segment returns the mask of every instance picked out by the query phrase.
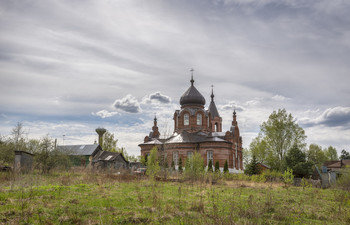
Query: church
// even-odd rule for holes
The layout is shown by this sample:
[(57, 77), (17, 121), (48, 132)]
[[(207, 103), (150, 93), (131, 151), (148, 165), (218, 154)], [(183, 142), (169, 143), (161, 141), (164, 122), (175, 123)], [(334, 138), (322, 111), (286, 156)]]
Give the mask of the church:
[(232, 124), (229, 131), (222, 132), (222, 120), (215, 104), (213, 89), (211, 95), (211, 101), (207, 110), (205, 108), (206, 100), (194, 85), (193, 74), (191, 75), (190, 86), (180, 99), (180, 110), (176, 110), (173, 117), (174, 123), (174, 133), (168, 138), (160, 138), (160, 133), (158, 129), (156, 116), (154, 119), (154, 125), (149, 135), (144, 138), (144, 142), (139, 145), (141, 149), (141, 156), (146, 157), (150, 154), (151, 149), (156, 146), (161, 156), (161, 160), (164, 160), (169, 165), (173, 164), (178, 168), (180, 157), (184, 166), (186, 159), (190, 157), (196, 152), (200, 154), (204, 160), (206, 167), (211, 159), (213, 167), (218, 160), (221, 172), (227, 160), (230, 173), (239, 173), (243, 171), (242, 137), (240, 135), (237, 120), (237, 116), (235, 110), (233, 112)]

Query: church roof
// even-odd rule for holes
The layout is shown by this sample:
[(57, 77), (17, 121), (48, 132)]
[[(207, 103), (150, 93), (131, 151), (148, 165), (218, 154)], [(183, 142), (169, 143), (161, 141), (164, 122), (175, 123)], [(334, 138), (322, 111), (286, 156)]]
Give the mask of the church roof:
[(191, 80), (191, 85), (185, 93), (181, 96), (180, 100), (180, 104), (181, 106), (186, 105), (200, 105), (204, 106), (206, 102), (205, 99), (201, 93), (195, 88), (193, 84), (194, 83), (193, 76)]
[(189, 133), (186, 131), (181, 132), (183, 133), (178, 134), (176, 133), (165, 142), (165, 144), (180, 143), (190, 143), (209, 142), (228, 142), (223, 139), (219, 137), (210, 135), (211, 134), (206, 134), (202, 132), (194, 133)]
[(212, 118), (219, 117), (220, 117), (219, 113), (215, 104), (214, 101), (211, 101), (209, 107), (209, 111), (211, 114)]
[(216, 105), (214, 101), (214, 97), (213, 90), (212, 88), (211, 101), (209, 107), (209, 112), (211, 113), (212, 117), (212, 118), (219, 117), (220, 117), (220, 116), (217, 109)]

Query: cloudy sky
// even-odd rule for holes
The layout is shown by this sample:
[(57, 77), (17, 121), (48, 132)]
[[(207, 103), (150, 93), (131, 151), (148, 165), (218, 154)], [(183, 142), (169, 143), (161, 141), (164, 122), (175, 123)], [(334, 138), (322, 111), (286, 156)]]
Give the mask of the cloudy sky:
[(53, 138), (57, 138), (59, 144), (69, 144), (89, 144), (96, 140), (95, 128), (104, 127), (114, 134), (120, 147), (125, 147), (129, 154), (139, 155), (139, 145), (150, 130), (156, 113), (162, 135), (172, 134), (173, 124), (172, 117), (174, 110), (179, 109), (179, 100), (190, 84), (190, 69), (194, 68), (195, 87), (206, 97), (208, 107), (210, 99), (211, 85), (214, 85), (215, 102), (223, 119), (223, 130), (229, 129), (233, 108), (237, 109), (238, 120), (245, 147), (249, 146), (250, 140), (258, 135), (260, 125), (275, 109), (286, 108), (306, 131), (308, 144), (315, 143), (325, 147), (333, 145), (339, 152), (343, 149), (350, 150), (350, 2), (345, 0), (192, 0), (146, 0), (83, 0), (0, 0), (0, 135), (8, 136), (17, 122), (22, 122), (30, 138), (39, 138), (47, 134)]

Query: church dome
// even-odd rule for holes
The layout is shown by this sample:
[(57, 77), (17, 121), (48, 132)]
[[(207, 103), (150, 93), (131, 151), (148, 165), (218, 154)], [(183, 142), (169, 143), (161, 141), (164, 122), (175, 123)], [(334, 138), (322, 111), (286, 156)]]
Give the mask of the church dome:
[(181, 106), (188, 105), (199, 105), (204, 106), (206, 102), (205, 99), (201, 93), (195, 88), (193, 84), (194, 83), (193, 76), (191, 80), (191, 85), (187, 91), (181, 96), (180, 100), (180, 104)]

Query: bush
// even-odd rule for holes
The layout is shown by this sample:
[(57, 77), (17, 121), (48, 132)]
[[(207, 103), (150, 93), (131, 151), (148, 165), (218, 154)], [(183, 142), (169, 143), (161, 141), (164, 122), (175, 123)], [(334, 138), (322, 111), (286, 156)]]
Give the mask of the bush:
[(203, 159), (199, 153), (195, 152), (192, 157), (188, 158), (187, 158), (186, 162), (185, 173), (185, 177), (186, 177), (192, 180), (199, 180), (202, 176), (204, 172), (204, 166)]
[(224, 166), (224, 171), (223, 169), (224, 173), (228, 173), (229, 171), (228, 167), (228, 163), (226, 159)]
[(212, 160), (209, 160), (208, 167), (207, 171), (209, 172), (213, 172), (213, 169)]
[(265, 176), (261, 174), (262, 175), (253, 175), (250, 177), (251, 181), (256, 182), (263, 182), (261, 183), (266, 182), (266, 180)]
[(337, 181), (337, 183), (338, 187), (339, 187), (345, 190), (350, 191), (350, 168), (348, 165), (347, 167), (341, 170), (341, 175)]
[(182, 159), (180, 156), (178, 169), (181, 174), (183, 170), (182, 165)]
[(220, 172), (219, 161), (216, 161), (215, 166), (215, 172)]
[(146, 174), (150, 176), (151, 178), (155, 178), (158, 174), (160, 172), (160, 168), (158, 158), (158, 151), (157, 147), (153, 147), (151, 150), (149, 157), (148, 156), (147, 169)]
[(265, 177), (266, 181), (273, 182), (278, 182), (282, 180), (282, 173), (276, 170), (267, 170), (263, 171), (262, 175)]
[(293, 170), (288, 168), (287, 169), (282, 176), (286, 187), (287, 187), (292, 184), (293, 184), (294, 180)]

